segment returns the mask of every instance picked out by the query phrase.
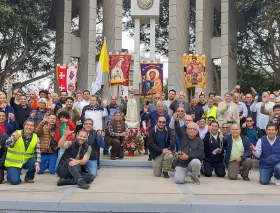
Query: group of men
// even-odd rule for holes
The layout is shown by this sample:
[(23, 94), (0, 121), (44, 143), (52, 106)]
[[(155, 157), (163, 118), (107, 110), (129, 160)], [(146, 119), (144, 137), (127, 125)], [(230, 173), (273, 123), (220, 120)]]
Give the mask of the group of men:
[[(0, 184), (5, 180), (5, 170), (7, 170), (7, 181), (14, 186), (21, 183), (21, 174), (22, 169), (27, 170), (24, 179), (25, 182), (34, 183), (34, 179), (35, 173), (43, 174), (48, 170), (50, 174), (57, 174), (58, 178), (57, 186), (77, 184), (81, 189), (87, 189), (90, 187), (89, 183), (93, 181), (97, 174), (99, 166), (100, 148), (104, 149), (103, 155), (108, 155), (110, 145), (111, 147), (110, 159), (115, 160), (124, 157), (122, 143), (125, 131), (122, 110), (125, 100), (121, 100), (123, 105), (118, 105), (116, 96), (112, 96), (109, 104), (105, 100), (102, 107), (98, 101), (98, 96), (93, 95), (87, 90), (82, 92), (78, 91), (75, 97), (69, 97), (66, 91), (61, 91), (59, 95), (55, 93), (51, 94), (46, 90), (40, 91), (38, 98), (35, 91), (31, 91), (28, 96), (19, 90), (15, 90), (12, 96), (8, 90), (8, 95), (4, 92), (0, 90)], [(106, 134), (104, 143), (104, 129)]]
[(229, 180), (237, 180), (239, 173), (244, 181), (250, 181), (249, 173), (253, 165), (252, 160), (259, 160), (260, 175), (259, 182), (262, 184), (269, 184), (272, 177), (274, 176), (276, 185), (280, 185), (280, 137), (278, 136), (280, 109), (280, 98), (267, 92), (263, 92), (261, 97), (252, 87), (252, 93), (249, 93), (244, 96), (238, 92), (241, 88), (237, 85), (232, 92), (224, 94), (224, 101), (213, 93), (210, 93), (207, 101), (204, 94), (200, 94), (199, 97), (193, 97), (189, 104), (186, 100), (186, 96), (184, 92), (180, 92), (176, 97), (176, 90), (170, 90), (168, 100), (164, 101), (159, 93), (155, 95), (153, 105), (144, 106), (144, 112), (141, 117), (143, 121), (150, 121), (150, 132), (148, 143), (150, 151), (150, 155), (153, 161), (153, 172), (155, 176), (160, 177), (169, 178), (169, 171), (175, 172), (174, 177), (175, 183), (183, 184), (188, 173), (191, 172), (191, 179), (196, 184), (200, 184), (200, 174), (210, 178), (214, 172), (217, 177), (225, 177), (226, 172)]
[[(262, 97), (252, 88), (252, 94), (246, 94), (245, 98), (237, 91), (241, 89), (237, 86), (232, 93), (224, 94), (224, 101), (213, 93), (210, 93), (207, 101), (204, 94), (200, 94), (198, 98), (194, 97), (188, 103), (185, 92), (181, 92), (177, 95), (175, 90), (169, 90), (168, 100), (164, 100), (163, 94), (155, 94), (152, 102), (146, 101), (141, 112), (141, 125), (146, 127), (145, 148), (145, 154), (149, 154), (149, 160), (152, 160), (154, 176), (169, 178), (169, 172), (175, 172), (174, 177), (175, 183), (183, 184), (189, 171), (194, 184), (200, 184), (199, 175), (212, 176), (213, 172), (219, 177), (225, 177), (227, 168), (228, 178), (232, 180), (237, 179), (239, 173), (244, 181), (249, 181), (249, 172), (252, 167), (252, 155), (260, 160), (260, 184), (269, 184), (271, 178), (274, 174), (276, 184), (280, 185), (280, 139), (278, 135), (278, 118), (280, 114), (280, 99), (263, 92)], [(57, 185), (77, 185), (83, 189), (88, 189), (96, 176), (99, 165), (100, 150), (102, 146), (104, 155), (110, 155), (111, 160), (122, 159), (124, 156), (123, 143), (127, 135), (124, 119), (126, 100), (121, 98), (121, 104), (117, 104), (117, 97), (112, 96), (109, 104), (105, 99), (101, 104), (98, 96), (90, 95), (89, 91), (76, 91), (75, 97), (69, 97), (66, 91), (50, 94), (46, 91), (40, 91), (38, 98), (34, 90), (30, 92), (28, 98), (21, 90), (15, 90), (12, 96), (8, 86), (8, 99), (6, 93), (0, 91), (0, 183), (4, 180), (4, 170), (7, 170), (7, 179), (9, 183), (15, 185), (21, 182), (21, 169), (27, 169), (24, 180), (33, 184), (35, 173), (42, 174), (47, 170), (52, 174), (57, 174), (59, 178)]]

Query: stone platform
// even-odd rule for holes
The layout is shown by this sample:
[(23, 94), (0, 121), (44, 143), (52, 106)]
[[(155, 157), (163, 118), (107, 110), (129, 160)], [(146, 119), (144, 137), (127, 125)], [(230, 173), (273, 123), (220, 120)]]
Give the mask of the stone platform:
[[(110, 161), (103, 157), (101, 163), (102, 167), (99, 171), (99, 174), (88, 191), (79, 189), (75, 186), (69, 186), (57, 187), (56, 182), (58, 178), (52, 175), (47, 174), (35, 176), (35, 184), (23, 183), (17, 186), (12, 186), (7, 183), (0, 184), (0, 212), (19, 212), (23, 211), (28, 212), (192, 212), (201, 213), (205, 212), (209, 213), (214, 212), (240, 213), (247, 212), (261, 213), (280, 212), (280, 188), (273, 183), (267, 186), (263, 186), (258, 183), (258, 170), (252, 170), (250, 174), (251, 182), (244, 182), (241, 178), (235, 181), (231, 181), (226, 178), (219, 178), (215, 177), (209, 178), (201, 177), (201, 185), (195, 185), (191, 182), (190, 177), (186, 177), (186, 183), (182, 185), (175, 185), (171, 174), (170, 179), (158, 178), (153, 176), (151, 166), (151, 162), (147, 162), (147, 156), (136, 156), (131, 158), (125, 157), (125, 160)], [(138, 167), (128, 166), (133, 163), (138, 164)]]

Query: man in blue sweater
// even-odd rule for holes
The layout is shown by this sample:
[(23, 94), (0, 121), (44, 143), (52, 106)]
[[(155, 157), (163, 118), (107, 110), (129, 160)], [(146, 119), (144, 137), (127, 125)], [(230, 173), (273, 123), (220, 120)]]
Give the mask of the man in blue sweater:
[(274, 175), (275, 180), (275, 184), (280, 186), (280, 137), (276, 135), (278, 134), (277, 127), (275, 124), (269, 123), (266, 128), (266, 132), (267, 136), (265, 136), (258, 140), (256, 145), (255, 147), (252, 143), (250, 147), (252, 149), (253, 153), (256, 157), (260, 158), (260, 177), (259, 181), (262, 185), (266, 185), (270, 183), (271, 177)]

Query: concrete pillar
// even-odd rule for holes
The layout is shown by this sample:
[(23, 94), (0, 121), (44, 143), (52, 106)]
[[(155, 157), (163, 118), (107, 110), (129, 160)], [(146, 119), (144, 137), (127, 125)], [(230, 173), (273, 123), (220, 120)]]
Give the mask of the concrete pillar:
[[(198, 54), (202, 54), (206, 55), (206, 74), (207, 78), (206, 81), (207, 87), (205, 90), (206, 93), (213, 92), (214, 77), (213, 68), (213, 64), (211, 54), (211, 39), (213, 38), (214, 34), (214, 6), (215, 0), (196, 0), (196, 45), (195, 52)], [(200, 88), (196, 88), (196, 93), (200, 93), (202, 91)]]
[(189, 20), (190, 0), (173, 0), (169, 2), (169, 58), (168, 67), (169, 65), (168, 72), (168, 89), (174, 89), (177, 91), (185, 90), (183, 87), (183, 77), (182, 58), (183, 54), (189, 52)]
[(57, 5), (58, 8), (61, 8), (57, 14), (56, 23), (56, 41), (55, 60), (55, 64), (66, 64), (70, 63), (71, 53), (71, 36), (72, 8), (72, 0), (58, 0)]
[(235, 4), (235, 0), (221, 0), (221, 94), (222, 96), (227, 92), (232, 90), (236, 84), (237, 80), (237, 13)]
[(156, 32), (155, 31), (156, 24), (155, 23), (155, 18), (151, 18), (150, 21), (150, 59), (154, 61), (155, 61), (155, 54), (156, 50), (155, 41)]
[(77, 76), (78, 78), (77, 87), (82, 90), (86, 89), (90, 90), (92, 82), (96, 73), (95, 65), (96, 63), (96, 8), (97, 0), (84, 0), (80, 1), (79, 12), (80, 20), (79, 18), (80, 24), (81, 50), (81, 56), (79, 62), (79, 71)]
[(136, 94), (139, 93), (140, 74), (140, 54), (140, 20), (139, 18), (135, 18), (134, 21), (134, 31), (135, 29), (134, 38), (134, 51), (135, 53), (133, 57), (134, 61), (133, 76), (133, 88)]
[[(103, 35), (106, 37), (107, 45), (108, 52), (114, 52), (118, 51), (121, 52), (122, 48), (122, 0), (103, 0)], [(108, 77), (109, 73), (103, 73), (102, 85), (104, 85), (103, 87), (102, 94), (103, 98), (107, 97), (107, 98), (111, 96), (112, 95), (117, 95), (118, 92), (117, 87), (113, 87), (109, 88), (108, 85)]]

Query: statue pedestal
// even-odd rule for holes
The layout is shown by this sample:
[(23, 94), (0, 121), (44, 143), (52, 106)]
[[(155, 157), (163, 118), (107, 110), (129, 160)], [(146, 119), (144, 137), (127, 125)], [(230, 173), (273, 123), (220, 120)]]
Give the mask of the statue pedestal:
[(139, 122), (137, 121), (135, 122), (125, 121), (126, 124), (129, 129), (138, 129), (139, 127)]

